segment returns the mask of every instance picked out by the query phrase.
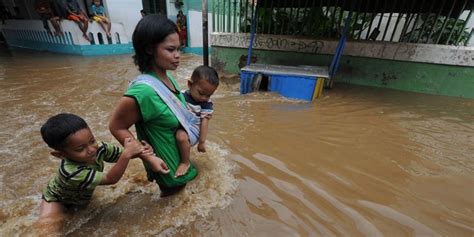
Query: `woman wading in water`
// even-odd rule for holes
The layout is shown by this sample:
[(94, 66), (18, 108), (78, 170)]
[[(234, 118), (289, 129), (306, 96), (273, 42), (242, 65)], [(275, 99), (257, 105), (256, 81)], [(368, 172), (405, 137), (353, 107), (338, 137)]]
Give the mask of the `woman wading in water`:
[[(154, 89), (148, 85), (136, 83), (130, 86), (118, 103), (109, 124), (109, 128), (111, 132), (119, 142), (123, 142), (126, 137), (134, 137), (129, 128), (134, 124), (136, 128), (138, 139), (147, 141), (153, 148), (157, 156), (165, 161), (170, 170), (168, 174), (153, 171), (145, 161), (144, 164), (149, 181), (156, 181), (162, 191), (161, 196), (171, 195), (183, 189), (186, 184), (197, 176), (197, 171), (192, 164), (184, 175), (175, 178), (175, 173), (180, 162), (180, 154), (176, 140), (175, 133), (181, 126), (179, 121), (168, 105), (159, 97)], [(167, 70), (176, 70), (180, 61), (180, 42), (176, 25), (171, 21), (164, 17), (156, 15), (147, 15), (138, 23), (133, 34), (133, 45), (135, 50), (134, 61), (142, 75), (152, 76), (157, 81), (164, 84), (169, 91), (185, 106), (185, 99), (177, 83)]]

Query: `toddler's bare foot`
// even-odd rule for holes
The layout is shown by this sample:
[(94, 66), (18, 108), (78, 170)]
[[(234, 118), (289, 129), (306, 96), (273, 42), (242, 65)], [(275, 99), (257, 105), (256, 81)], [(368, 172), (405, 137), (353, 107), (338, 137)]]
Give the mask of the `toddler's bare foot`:
[(180, 163), (175, 174), (175, 177), (179, 177), (185, 175), (187, 172), (190, 166), (190, 165), (189, 161), (188, 163)]

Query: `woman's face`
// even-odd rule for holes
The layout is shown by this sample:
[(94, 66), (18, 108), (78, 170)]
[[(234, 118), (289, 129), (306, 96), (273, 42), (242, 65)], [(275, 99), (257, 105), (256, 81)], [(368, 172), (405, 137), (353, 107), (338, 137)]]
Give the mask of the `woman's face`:
[(166, 70), (175, 70), (179, 66), (180, 58), (180, 43), (178, 33), (174, 33), (167, 36), (164, 41), (159, 44), (156, 49), (155, 56), (155, 62), (157, 69)]

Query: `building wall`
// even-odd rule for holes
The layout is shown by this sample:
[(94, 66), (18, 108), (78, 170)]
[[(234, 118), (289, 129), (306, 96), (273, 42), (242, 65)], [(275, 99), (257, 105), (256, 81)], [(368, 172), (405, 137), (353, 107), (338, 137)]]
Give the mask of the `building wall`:
[(54, 36), (46, 32), (40, 20), (6, 20), (6, 24), (0, 24), (0, 29), (8, 45), (12, 47), (33, 49), (37, 50), (71, 54), (88, 55), (99, 55), (122, 54), (127, 54), (133, 52), (133, 49), (130, 40), (127, 36), (124, 29), (121, 24), (117, 24), (112, 29), (112, 35), (111, 42), (107, 40), (102, 28), (95, 22), (90, 25), (88, 31), (90, 37), (94, 39), (92, 43), (85, 40), (78, 26), (73, 21), (61, 21), (61, 27), (64, 34), (61, 36)]
[[(189, 47), (194, 48), (203, 46), (203, 42), (202, 21), (202, 13), (203, 12), (199, 11), (190, 10), (188, 13), (188, 25), (189, 25), (188, 29)], [(208, 26), (209, 40), (210, 40), (212, 21), (212, 14), (208, 14)]]
[[(187, 27), (188, 45), (184, 51), (197, 54), (202, 54), (203, 41), (202, 26), (202, 2), (199, 0), (186, 0), (182, 9), (184, 13), (187, 17), (187, 21), (188, 29)], [(213, 22), (211, 8), (211, 1), (208, 1), (208, 18), (209, 48), (210, 46), (210, 36), (212, 32), (212, 26)]]
[(144, 9), (141, 1), (133, 0), (103, 0), (109, 14), (110, 19), (112, 23), (112, 31), (115, 24), (119, 24), (123, 26), (128, 39), (132, 40), (131, 39), (136, 25), (141, 18), (140, 10)]
[[(456, 46), (425, 44), (404, 43), (363, 41), (348, 41), (345, 46), (344, 54), (354, 56), (395, 60), (453, 65), (474, 66), (474, 47)], [(335, 40), (322, 40), (309, 38), (285, 36), (273, 35), (266, 35), (256, 34), (253, 44), (253, 48), (258, 49), (319, 54), (334, 54), (339, 42)], [(249, 47), (250, 38), (250, 34), (242, 33), (213, 33), (211, 41), (213, 46), (247, 48)]]
[[(178, 10), (179, 12), (180, 8), (176, 8), (175, 3), (176, 0), (168, 0), (170, 1), (166, 1), (167, 9), (167, 14), (168, 18), (174, 22), (176, 22), (177, 18)], [(184, 10), (183, 12), (185, 12)]]
[[(132, 34), (135, 27), (138, 22), (141, 18), (140, 11), (143, 7), (141, 1), (131, 0), (102, 0), (105, 7), (108, 15), (112, 23), (112, 32), (115, 24), (121, 31), (124, 29), (126, 35), (121, 38), (127, 39), (131, 39)], [(40, 19), (39, 15), (35, 12), (35, 0), (0, 0), (3, 1), (4, 6), (8, 8), (19, 7), (21, 19), (17, 20), (25, 20)], [(84, 5), (84, 1), (80, 0), (78, 2), (82, 9), (86, 10), (91, 7)], [(68, 20), (64, 20), (61, 22), (69, 22)], [(87, 1), (92, 3), (92, 0)]]

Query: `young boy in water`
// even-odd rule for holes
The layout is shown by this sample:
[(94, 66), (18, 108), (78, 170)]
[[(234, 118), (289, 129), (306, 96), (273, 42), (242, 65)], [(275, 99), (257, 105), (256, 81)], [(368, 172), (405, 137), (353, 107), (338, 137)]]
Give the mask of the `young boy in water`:
[[(129, 137), (124, 140), (124, 149), (104, 142), (100, 142), (96, 141), (90, 129), (85, 121), (77, 115), (65, 113), (61, 113), (50, 118), (47, 121), (41, 128), (41, 134), (43, 139), (48, 145), (52, 149), (51, 154), (61, 160), (58, 172), (49, 182), (43, 191), (42, 201), (40, 205), (39, 220), (40, 223), (52, 223), (56, 229), (52, 231), (58, 231), (60, 222), (63, 218), (65, 213), (66, 207), (77, 206), (84, 206), (88, 204), (97, 185), (109, 185), (117, 183), (124, 173), (130, 159), (137, 157), (142, 153), (146, 158), (147, 162), (159, 172), (165, 173), (169, 172), (165, 163), (154, 155), (151, 146), (144, 142), (141, 143), (134, 139)], [(104, 168), (104, 162), (117, 162), (107, 173), (103, 172)]]
[[(212, 67), (204, 66), (198, 66), (193, 72), (190, 80), (188, 80), (188, 90), (184, 92), (184, 96), (187, 102), (188, 109), (200, 118), (200, 127), (199, 139), (197, 148), (199, 152), (206, 152), (205, 143), (208, 130), (208, 124), (213, 112), (213, 104), (210, 100), (210, 98), (217, 88), (219, 83), (218, 73)], [(191, 146), (189, 137), (186, 131), (182, 127), (176, 131), (176, 137), (181, 157), (180, 163), (175, 174), (176, 178), (185, 174), (190, 166), (189, 160)]]

